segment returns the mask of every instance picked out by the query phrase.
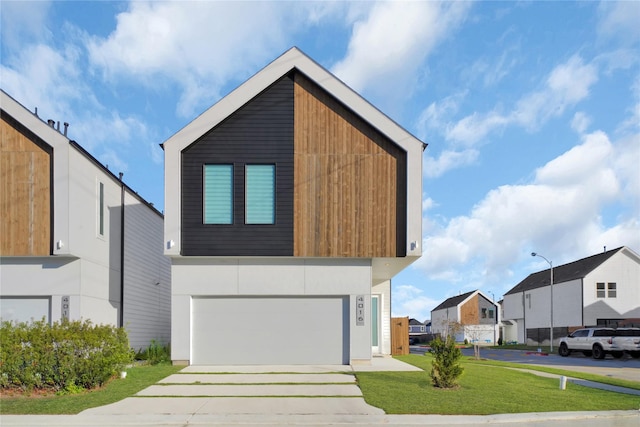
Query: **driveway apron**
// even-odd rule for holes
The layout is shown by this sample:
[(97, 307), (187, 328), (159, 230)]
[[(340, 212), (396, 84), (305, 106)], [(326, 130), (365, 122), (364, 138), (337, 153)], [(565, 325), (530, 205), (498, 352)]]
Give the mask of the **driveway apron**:
[(341, 415), (383, 415), (384, 411), (369, 405), (364, 401), (351, 366), (334, 365), (314, 366), (190, 366), (141, 391), (134, 396), (112, 404), (83, 411), (80, 415), (139, 415), (143, 414), (174, 415)]

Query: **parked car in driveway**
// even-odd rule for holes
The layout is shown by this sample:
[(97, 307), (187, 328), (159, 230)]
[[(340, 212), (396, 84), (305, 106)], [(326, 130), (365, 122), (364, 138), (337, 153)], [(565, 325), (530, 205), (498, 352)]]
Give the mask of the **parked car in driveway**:
[(569, 335), (560, 339), (558, 352), (561, 356), (566, 357), (570, 355), (572, 351), (582, 351), (585, 356), (591, 356), (595, 359), (603, 359), (607, 354), (611, 354), (615, 358), (619, 358), (623, 356), (624, 352), (614, 341), (614, 337), (616, 334), (616, 330), (612, 328), (584, 328), (575, 331)]

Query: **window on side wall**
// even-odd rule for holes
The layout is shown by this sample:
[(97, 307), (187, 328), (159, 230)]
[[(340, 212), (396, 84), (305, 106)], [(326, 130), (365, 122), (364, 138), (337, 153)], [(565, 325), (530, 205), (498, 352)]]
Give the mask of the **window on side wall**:
[(596, 284), (596, 293), (597, 298), (605, 298), (606, 294), (605, 293), (605, 283), (603, 282), (599, 282), (597, 283)]
[(271, 164), (255, 165), (246, 165), (245, 174), (245, 220), (246, 224), (275, 224), (275, 165)]
[(483, 318), (487, 318), (487, 310), (486, 308), (482, 308), (481, 311), (481, 317)]
[(617, 287), (616, 283), (612, 283), (610, 281), (607, 285), (608, 297), (611, 298), (616, 298), (617, 296)]
[(227, 164), (206, 164), (203, 172), (204, 180), (204, 185), (203, 222), (206, 224), (233, 224), (233, 165)]
[(488, 312), (488, 314), (489, 318), (493, 319), (494, 317), (494, 311), (493, 309), (489, 309)]
[(105, 219), (104, 213), (105, 215), (105, 200), (104, 183), (100, 182), (98, 184), (98, 228), (98, 235), (102, 237), (105, 231), (104, 229)]

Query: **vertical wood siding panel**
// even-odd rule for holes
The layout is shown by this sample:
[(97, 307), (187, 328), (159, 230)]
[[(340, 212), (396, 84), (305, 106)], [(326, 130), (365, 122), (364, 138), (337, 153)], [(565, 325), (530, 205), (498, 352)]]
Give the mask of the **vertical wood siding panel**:
[(50, 256), (51, 242), (51, 187), (50, 178), (51, 154), (11, 125), (2, 114), (4, 119), (0, 120), (2, 140), (0, 144), (0, 178), (1, 182), (0, 207), (0, 233), (3, 237), (0, 241), (0, 255), (11, 256)]
[[(299, 215), (294, 220), (294, 256), (346, 256), (359, 257), (404, 256), (406, 243), (405, 219), (401, 216), (406, 214), (406, 184), (397, 181), (407, 177), (400, 172), (406, 170), (406, 153), (303, 76), (296, 74), (294, 115), (296, 126), (294, 138), (296, 179), (296, 195), (294, 202), (297, 212), (303, 212), (306, 206), (315, 206), (316, 215)], [(321, 176), (312, 173), (309, 166), (311, 162), (306, 157), (315, 158)]]

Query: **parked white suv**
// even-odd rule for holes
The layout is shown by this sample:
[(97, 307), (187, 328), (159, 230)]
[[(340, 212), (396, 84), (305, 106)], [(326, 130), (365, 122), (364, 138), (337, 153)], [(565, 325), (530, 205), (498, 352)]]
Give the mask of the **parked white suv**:
[(603, 359), (607, 353), (616, 358), (623, 357), (623, 349), (619, 348), (613, 339), (616, 334), (615, 330), (611, 328), (585, 328), (576, 330), (568, 336), (560, 339), (558, 350), (559, 354), (564, 357), (569, 356), (572, 351), (582, 351), (585, 356), (591, 356), (595, 359)]

